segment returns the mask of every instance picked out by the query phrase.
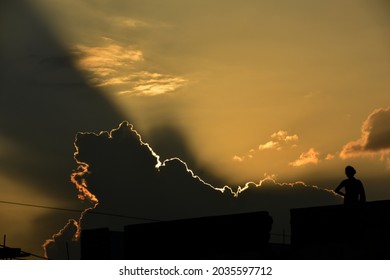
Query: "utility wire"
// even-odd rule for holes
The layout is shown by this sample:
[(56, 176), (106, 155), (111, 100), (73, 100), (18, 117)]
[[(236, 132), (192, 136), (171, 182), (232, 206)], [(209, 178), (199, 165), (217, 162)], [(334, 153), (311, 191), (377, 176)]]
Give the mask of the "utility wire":
[[(0, 200), (0, 203), (5, 204), (15, 205), (19, 206), (30, 207), (46, 209), (71, 212), (81, 213), (86, 210), (73, 209), (69, 208), (64, 208), (48, 206), (33, 204), (22, 203), (7, 201)], [(153, 219), (149, 218), (133, 216), (103, 212), (95, 211), (88, 211), (89, 214), (102, 215), (116, 217), (132, 219), (148, 221), (152, 221), (157, 222), (162, 220)]]
[[(86, 210), (73, 209), (69, 208), (64, 208), (48, 206), (33, 204), (22, 203), (7, 201), (0, 200), (0, 203), (13, 205), (29, 207), (41, 208), (46, 209), (62, 211), (81, 213)], [(162, 220), (154, 219), (142, 217), (125, 215), (96, 211), (88, 211), (87, 213), (91, 214), (100, 215), (110, 216), (124, 218), (134, 219), (148, 221), (152, 221), (157, 222), (164, 221)], [(278, 236), (291, 236), (288, 234), (281, 234), (271, 233), (271, 235)]]

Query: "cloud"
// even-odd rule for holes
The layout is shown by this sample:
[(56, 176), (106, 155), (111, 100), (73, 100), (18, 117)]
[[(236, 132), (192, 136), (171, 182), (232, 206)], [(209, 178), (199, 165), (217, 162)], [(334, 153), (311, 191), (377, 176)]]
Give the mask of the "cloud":
[[(264, 144), (260, 144), (258, 148), (260, 150), (272, 149), (281, 150), (283, 145), (294, 142), (298, 141), (298, 135), (296, 134), (292, 135), (288, 135), (287, 131), (285, 131), (279, 130), (279, 131), (272, 134), (271, 137), (274, 140), (268, 141), (268, 142)], [(294, 146), (296, 145), (291, 145)]]
[(358, 157), (370, 155), (375, 155), (379, 154), (383, 157), (390, 152), (390, 105), (389, 107), (376, 109), (369, 115), (362, 125), (361, 132), (361, 136), (358, 140), (352, 141), (346, 144), (343, 148), (339, 155), (342, 159), (353, 157)]
[(325, 160), (333, 160), (335, 157), (335, 155), (333, 154), (327, 154), (325, 158)]
[[(70, 241), (76, 238), (81, 227), (88, 228), (109, 227), (114, 230), (122, 230), (124, 225), (143, 222), (149, 220), (170, 220), (174, 219), (266, 210), (272, 211), (277, 221), (287, 227), (288, 221), (289, 207), (329, 204), (336, 203), (337, 199), (331, 192), (312, 186), (306, 185), (302, 182), (290, 183), (278, 183), (275, 178), (267, 177), (257, 183), (249, 182), (242, 186), (232, 187), (227, 185), (213, 186), (195, 174), (184, 161), (175, 157), (162, 160), (149, 144), (145, 143), (135, 129), (128, 122), (122, 122), (119, 127), (108, 132), (92, 133), (78, 133), (75, 142), (76, 151), (75, 158), (78, 167), (72, 175), (73, 181), (83, 201), (88, 207), (80, 219), (71, 220), (47, 242), (49, 257), (56, 258), (55, 254), (50, 256), (50, 252), (55, 252), (56, 240), (62, 236), (61, 232), (75, 232)], [(120, 214), (123, 218), (104, 217), (92, 214), (93, 210), (102, 213)]]
[(272, 138), (278, 140), (278, 142), (286, 142), (284, 143), (294, 142), (298, 141), (298, 135), (296, 134), (292, 135), (288, 135), (288, 132), (286, 131), (279, 130), (279, 131), (272, 134), (271, 137)]
[(239, 162), (243, 162), (245, 158), (243, 157), (242, 157), (235, 155), (233, 158), (233, 160)]
[(297, 142), (299, 138), (297, 134), (292, 135), (288, 135), (288, 131), (279, 130), (271, 135), (271, 140), (263, 144), (261, 144), (256, 148), (258, 149), (252, 149), (246, 154), (248, 155), (241, 156), (235, 155), (232, 160), (239, 162), (243, 162), (244, 160), (253, 158), (253, 154), (257, 151), (273, 150), (280, 151), (284, 148), (289, 147), (296, 147), (295, 141), (296, 142)]
[(186, 84), (187, 80), (183, 78), (166, 75), (156, 73), (144, 72), (139, 73), (142, 78), (134, 82), (132, 89), (128, 90), (120, 91), (119, 94), (122, 95), (151, 96), (154, 96), (172, 92)]
[(279, 130), (279, 131), (272, 134), (271, 137), (272, 140), (267, 142), (264, 144), (260, 144), (258, 148), (258, 150), (275, 149), (279, 151), (283, 149), (282, 148), (286, 146), (295, 147), (295, 144), (289, 144), (292, 143), (297, 142), (299, 138), (297, 134), (292, 135), (288, 135), (288, 131)]
[(76, 55), (78, 64), (82, 69), (86, 69), (91, 72), (98, 76), (105, 77), (117, 72), (118, 68), (127, 65), (143, 60), (143, 53), (139, 50), (135, 49), (130, 46), (122, 46), (108, 39), (109, 43), (105, 46), (97, 47), (91, 47), (79, 44), (74, 47), (74, 54)]
[[(103, 208), (104, 204), (100, 204), (100, 197), (106, 197), (110, 194), (112, 200), (122, 200), (121, 196), (131, 188), (133, 191), (131, 195), (132, 206), (127, 205), (125, 210), (122, 205), (117, 209), (119, 212), (136, 213), (145, 207), (145, 198), (148, 199), (147, 203), (154, 206), (149, 216), (158, 219), (167, 219), (167, 217), (158, 217), (160, 211), (167, 212), (162, 210), (169, 207), (162, 201), (167, 200), (173, 195), (177, 195), (185, 185), (190, 186), (184, 191), (190, 195), (186, 199), (190, 200), (185, 203), (189, 212), (196, 210), (203, 212), (205, 205), (201, 206), (192, 200), (205, 192), (218, 195), (212, 186), (193, 174), (184, 162), (177, 158), (173, 158), (163, 161), (159, 157), (148, 144), (143, 142), (140, 136), (129, 123), (123, 122), (118, 128), (111, 131), (98, 134), (90, 133), (79, 133), (75, 143), (77, 150), (75, 156), (80, 166), (86, 166), (88, 173), (84, 172), (78, 177), (84, 184), (81, 193), (84, 197), (84, 188), (90, 185), (88, 193), (93, 193), (99, 203), (98, 208)], [(187, 214), (183, 208), (181, 213), (171, 212), (174, 218)], [(107, 186), (115, 185), (115, 191)], [(162, 207), (158, 212), (154, 210)]]
[(276, 149), (280, 150), (280, 146), (278, 142), (274, 141), (268, 141), (268, 142), (264, 144), (260, 144), (258, 148), (258, 150)]
[(79, 44), (75, 46), (73, 52), (76, 58), (76, 64), (89, 75), (89, 80), (93, 85), (101, 87), (115, 87), (114, 90), (120, 95), (153, 96), (164, 94), (175, 91), (179, 88), (183, 86), (189, 82), (185, 78), (178, 76), (142, 70), (140, 63), (144, 61), (144, 56), (142, 51), (131, 46), (125, 46), (118, 43), (109, 38), (103, 38), (107, 43), (102, 46), (96, 46), (92, 47)]
[(294, 167), (298, 167), (303, 166), (309, 164), (318, 164), (319, 160), (319, 152), (317, 152), (314, 148), (310, 148), (307, 152), (302, 153), (297, 160), (293, 161), (288, 164)]
[(81, 65), (87, 68), (98, 68), (104, 66), (122, 66), (128, 63), (131, 63), (143, 60), (143, 53), (139, 50), (134, 49), (130, 46), (125, 47), (111, 41), (107, 46), (99, 47), (90, 47), (83, 45), (76, 45), (76, 49), (80, 54), (82, 58), (78, 61)]

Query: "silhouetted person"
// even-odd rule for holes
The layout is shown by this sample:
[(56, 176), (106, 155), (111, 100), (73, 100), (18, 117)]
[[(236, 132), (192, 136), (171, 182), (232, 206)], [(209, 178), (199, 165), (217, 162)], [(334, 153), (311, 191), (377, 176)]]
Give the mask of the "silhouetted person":
[[(348, 178), (348, 179), (343, 180), (335, 190), (336, 193), (344, 197), (344, 204), (347, 205), (355, 205), (362, 204), (366, 202), (366, 198), (364, 188), (362, 182), (354, 177), (355, 173), (356, 175), (356, 170), (351, 166), (347, 166), (345, 169), (345, 173)], [(344, 187), (345, 191), (345, 192), (340, 191)]]

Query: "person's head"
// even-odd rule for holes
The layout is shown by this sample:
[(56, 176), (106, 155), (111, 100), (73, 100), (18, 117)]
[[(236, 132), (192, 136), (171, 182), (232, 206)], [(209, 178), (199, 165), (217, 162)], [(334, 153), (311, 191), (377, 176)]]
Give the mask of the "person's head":
[(355, 171), (354, 167), (350, 166), (346, 166), (345, 171), (346, 176), (349, 178), (355, 177), (354, 176), (356, 173), (356, 169)]

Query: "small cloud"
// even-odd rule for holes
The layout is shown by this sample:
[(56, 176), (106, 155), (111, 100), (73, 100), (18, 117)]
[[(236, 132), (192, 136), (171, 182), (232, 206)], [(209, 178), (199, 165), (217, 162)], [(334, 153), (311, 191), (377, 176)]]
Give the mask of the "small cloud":
[(327, 157), (326, 155), (325, 160), (333, 160), (335, 157), (335, 155), (331, 154), (327, 154)]
[(369, 115), (362, 125), (361, 132), (361, 136), (358, 140), (352, 141), (346, 144), (343, 148), (339, 155), (342, 159), (353, 157), (358, 157), (370, 155), (381, 155), (382, 159), (385, 155), (390, 153), (390, 105), (389, 107), (376, 109)]
[(307, 152), (302, 153), (298, 159), (294, 161), (289, 163), (289, 165), (296, 167), (298, 167), (309, 164), (318, 164), (319, 160), (319, 152), (317, 152), (314, 148), (310, 148)]
[(271, 135), (271, 138), (276, 139), (279, 141), (286, 142), (284, 143), (294, 142), (298, 141), (298, 135), (296, 134), (292, 135), (288, 135), (287, 131), (283, 131), (281, 130), (277, 132), (276, 132)]
[(298, 141), (298, 135), (296, 134), (292, 135), (288, 135), (288, 131), (279, 130), (279, 131), (272, 134), (271, 137), (272, 140), (269, 141), (264, 144), (260, 144), (259, 146), (259, 150), (273, 149), (280, 150), (282, 149), (282, 146), (286, 146), (286, 144), (288, 144), (292, 146), (296, 146), (294, 144), (290, 144)]
[(242, 157), (235, 155), (233, 158), (233, 160), (239, 162), (243, 162), (245, 158), (243, 157)]
[(275, 149), (280, 148), (279, 143), (274, 141), (268, 141), (268, 142), (264, 144), (260, 144), (258, 148), (260, 150)]
[(254, 157), (254, 153), (259, 151), (272, 150), (281, 151), (283, 148), (288, 147), (295, 148), (297, 145), (294, 143), (297, 142), (299, 138), (297, 134), (292, 135), (288, 135), (288, 132), (283, 130), (279, 130), (271, 135), (271, 140), (263, 144), (261, 144), (255, 149), (251, 148), (247, 154), (248, 155), (241, 156), (237, 156), (233, 157), (233, 160), (238, 161), (236, 157), (240, 158), (240, 162), (241, 162), (248, 158), (252, 159)]

